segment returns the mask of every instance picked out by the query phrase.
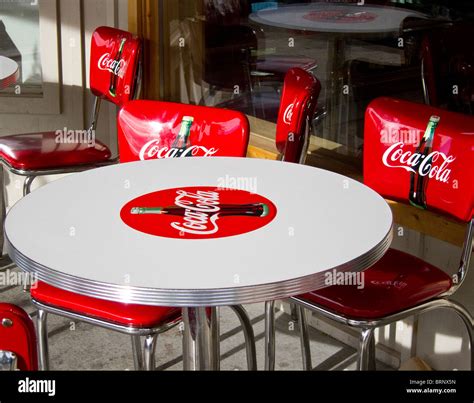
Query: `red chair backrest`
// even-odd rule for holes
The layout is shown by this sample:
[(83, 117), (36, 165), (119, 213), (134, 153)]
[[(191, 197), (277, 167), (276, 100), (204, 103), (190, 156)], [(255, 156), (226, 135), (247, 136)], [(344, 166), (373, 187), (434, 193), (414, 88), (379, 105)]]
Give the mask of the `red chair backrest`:
[(9, 351), (15, 353), (17, 357), (17, 367), (21, 370), (37, 370), (37, 360), (36, 339), (34, 326), (30, 318), (24, 310), (14, 305), (6, 303), (0, 303), (0, 350)]
[[(278, 150), (283, 156), (283, 161), (298, 162), (302, 151), (307, 121), (310, 123), (315, 111), (319, 94), (321, 87), (320, 83), (311, 73), (299, 68), (291, 68), (286, 74), (282, 92), (276, 130), (276, 146)], [(291, 138), (287, 141), (290, 133), (292, 133)]]
[(113, 28), (104, 26), (96, 29), (92, 35), (91, 46), (90, 69), (90, 86), (91, 90), (96, 96), (100, 97), (120, 106), (126, 102), (133, 98), (137, 78), (141, 44), (139, 38), (128, 32)]
[[(474, 200), (474, 118), (467, 115), (452, 112), (416, 103), (388, 98), (377, 98), (368, 105), (365, 116), (364, 145), (364, 182), (383, 196), (393, 200), (408, 201), (412, 191), (411, 178), (423, 178), (426, 185), (424, 192), (426, 200), (426, 208), (438, 211), (466, 222), (473, 218)], [(422, 157), (421, 150), (417, 150), (431, 116), (441, 117), (433, 138), (432, 148), (428, 156)]]
[[(208, 107), (157, 101), (136, 100), (128, 103), (121, 109), (118, 115), (118, 137), (121, 162), (162, 158), (194, 156), (226, 156), (245, 157), (249, 138), (249, 126), (247, 118), (242, 113), (230, 110)], [(181, 123), (184, 116), (190, 116), (194, 118), (191, 128), (189, 139), (185, 147), (177, 147), (175, 143), (181, 127)]]

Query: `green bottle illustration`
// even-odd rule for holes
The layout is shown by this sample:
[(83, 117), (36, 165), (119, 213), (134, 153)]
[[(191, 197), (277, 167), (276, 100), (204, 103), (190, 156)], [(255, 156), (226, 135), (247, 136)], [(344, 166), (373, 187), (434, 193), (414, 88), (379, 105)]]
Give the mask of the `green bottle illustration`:
[(419, 208), (426, 209), (427, 205), (426, 200), (426, 190), (429, 178), (425, 175), (421, 175), (419, 171), (421, 164), (427, 165), (430, 161), (424, 161), (431, 154), (433, 140), (435, 132), (435, 130), (439, 123), (440, 117), (434, 115), (430, 117), (427, 127), (418, 147), (417, 148), (415, 154), (419, 154), (419, 158), (417, 162), (413, 167), (414, 171), (410, 173), (410, 184), (409, 201), (411, 205)]
[(172, 148), (175, 149), (180, 150), (177, 154), (179, 157), (188, 147), (189, 149), (190, 143), (189, 138), (192, 124), (195, 118), (191, 116), (183, 116), (181, 123), (180, 131), (179, 132), (172, 145)]
[[(116, 71), (112, 73), (111, 78), (109, 90), (109, 94), (113, 97), (117, 96), (116, 95), (117, 82), (118, 76), (118, 72)], [(120, 63), (124, 47), (126, 40), (127, 39), (123, 38), (120, 44), (119, 49), (114, 60), (115, 60), (114, 66), (118, 66)]]

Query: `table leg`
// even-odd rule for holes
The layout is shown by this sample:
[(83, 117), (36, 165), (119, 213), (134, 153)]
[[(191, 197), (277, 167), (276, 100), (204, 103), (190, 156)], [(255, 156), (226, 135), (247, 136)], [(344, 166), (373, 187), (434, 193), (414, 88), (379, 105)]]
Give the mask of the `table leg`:
[(219, 327), (218, 308), (193, 307), (191, 308), (183, 308), (182, 313), (184, 325), (183, 350), (183, 370), (219, 370)]
[(326, 120), (326, 133), (330, 140), (338, 142), (341, 142), (340, 135), (340, 127), (341, 123), (339, 117), (339, 109), (342, 98), (342, 89), (340, 83), (341, 71), (344, 65), (345, 59), (345, 41), (343, 37), (339, 35), (335, 35), (328, 40), (328, 60), (326, 74), (326, 102), (328, 110), (328, 116)]

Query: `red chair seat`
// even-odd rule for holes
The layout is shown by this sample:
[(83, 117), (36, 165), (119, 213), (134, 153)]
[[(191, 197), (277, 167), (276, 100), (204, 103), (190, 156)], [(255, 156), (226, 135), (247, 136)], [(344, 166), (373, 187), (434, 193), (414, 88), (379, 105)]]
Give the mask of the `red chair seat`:
[(258, 59), (256, 63), (256, 70), (259, 72), (266, 72), (274, 74), (281, 77), (283, 79), (289, 69), (296, 67), (300, 68), (307, 71), (311, 70), (317, 67), (317, 63), (314, 59), (301, 56), (287, 56), (289, 55), (281, 56), (276, 55), (274, 56), (268, 56), (263, 59)]
[(58, 137), (56, 132), (44, 132), (42, 133), (31, 133), (6, 136), (0, 138), (0, 157), (15, 169), (22, 170), (41, 170), (52, 169), (106, 162), (111, 158), (111, 153), (107, 146), (96, 140), (94, 145), (87, 144), (86, 140), (81, 140), (69, 143), (55, 141)]
[(181, 309), (177, 308), (163, 307), (134, 304), (127, 304), (114, 302), (85, 296), (60, 289), (47, 284), (43, 282), (37, 282), (31, 289), (31, 296), (37, 301), (43, 304), (71, 312), (127, 326), (145, 328), (158, 327), (178, 318), (181, 314)]
[(335, 285), (300, 296), (304, 299), (328, 309), (345, 317), (357, 319), (371, 319), (380, 318), (412, 307), (436, 297), (449, 289), (452, 284), (451, 277), (439, 269), (413, 256), (394, 249), (389, 249), (382, 259), (364, 272), (364, 288), (358, 289), (356, 285)]

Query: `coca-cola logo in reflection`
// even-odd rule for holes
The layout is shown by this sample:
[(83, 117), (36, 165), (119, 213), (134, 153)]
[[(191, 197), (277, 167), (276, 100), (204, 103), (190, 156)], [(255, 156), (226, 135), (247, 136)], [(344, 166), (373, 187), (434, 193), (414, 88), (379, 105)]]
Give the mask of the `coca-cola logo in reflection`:
[(290, 103), (285, 110), (283, 115), (283, 119), (284, 123), (289, 125), (290, 124), (292, 120), (294, 107), (294, 103)]
[(333, 10), (313, 11), (303, 16), (304, 19), (317, 22), (336, 23), (364, 23), (373, 21), (377, 18), (377, 14), (371, 12), (363, 11), (358, 11), (356, 12), (348, 9), (346, 10)]
[(274, 204), (268, 199), (260, 195), (243, 190), (214, 187), (183, 187), (157, 191), (140, 196), (128, 202), (121, 210), (120, 215), (125, 224), (138, 231), (151, 235), (171, 238), (194, 239), (220, 238), (239, 235), (254, 231), (267, 225), (275, 218), (277, 210)]

